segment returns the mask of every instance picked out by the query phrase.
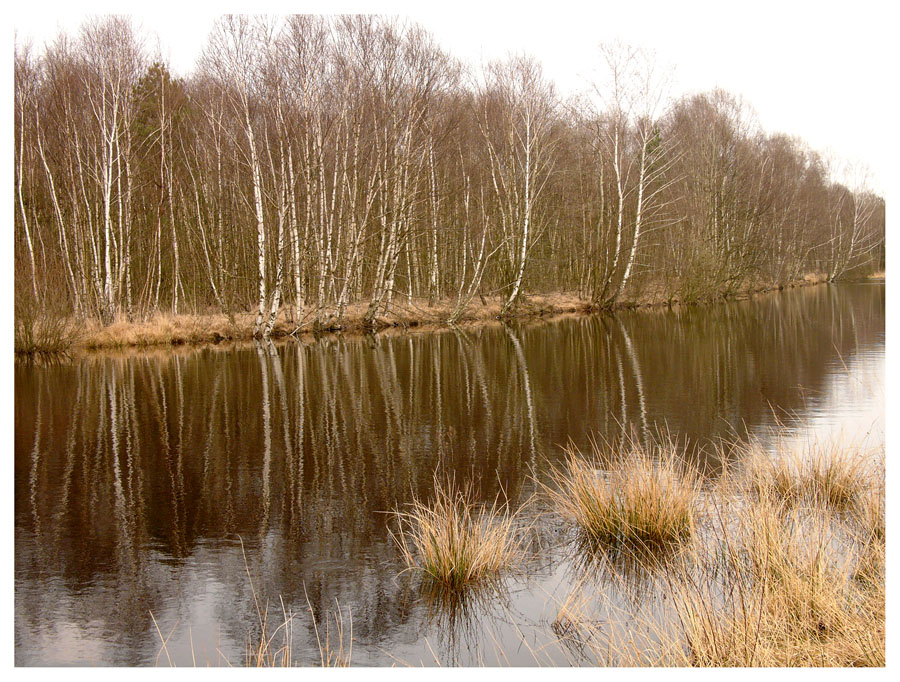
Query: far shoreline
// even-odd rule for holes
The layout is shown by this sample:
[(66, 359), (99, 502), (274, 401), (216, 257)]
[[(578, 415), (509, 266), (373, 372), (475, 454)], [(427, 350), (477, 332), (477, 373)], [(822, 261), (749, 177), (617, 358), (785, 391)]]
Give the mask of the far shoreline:
[[(548, 321), (567, 316), (600, 314), (628, 310), (648, 310), (691, 306), (747, 299), (754, 296), (782, 290), (824, 284), (827, 278), (819, 273), (812, 273), (786, 284), (747, 287), (731, 295), (718, 294), (688, 302), (669, 300), (649, 294), (605, 308), (598, 308), (572, 291), (524, 295), (513, 313), (500, 317), (501, 302), (498, 296), (470, 303), (460, 320), (453, 325), (446, 322), (456, 300), (446, 299), (431, 306), (421, 300), (395, 299), (394, 309), (389, 315), (376, 317), (374, 329), (363, 325), (364, 304), (349, 306), (342, 327), (315, 331), (307, 318), (299, 326), (288, 317), (286, 308), (281, 311), (270, 339), (275, 342), (293, 338), (305, 343), (322, 338), (349, 338), (376, 335), (435, 333), (455, 329), (467, 329), (499, 325), (509, 322), (525, 322)], [(87, 356), (115, 351), (190, 349), (219, 346), (232, 347), (265, 340), (253, 338), (255, 312), (239, 312), (230, 317), (222, 313), (177, 315), (158, 313), (148, 320), (139, 322), (120, 320), (104, 327), (92, 321), (73, 329), (73, 339), (65, 354), (71, 356)], [(885, 282), (885, 272), (881, 271), (849, 281)], [(40, 356), (40, 352), (29, 354), (16, 352), (17, 357)]]

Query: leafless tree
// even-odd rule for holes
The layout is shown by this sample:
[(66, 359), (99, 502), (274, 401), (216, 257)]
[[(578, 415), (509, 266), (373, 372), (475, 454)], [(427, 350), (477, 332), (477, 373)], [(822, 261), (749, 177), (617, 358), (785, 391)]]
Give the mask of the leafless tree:
[(529, 57), (517, 56), (502, 62), (491, 63), (485, 68), (484, 83), (478, 96), (476, 115), (488, 154), (491, 177), (510, 277), (509, 292), (501, 310), (501, 316), (511, 311), (521, 293), (529, 252), (533, 241), (543, 228), (538, 203), (553, 170), (553, 132), (557, 103), (554, 87), (544, 77), (540, 65)]
[(741, 98), (719, 90), (667, 100), (667, 75), (649, 52), (622, 45), (603, 46), (599, 61), (607, 79), (564, 107), (536, 60), (520, 54), (471, 72), (445, 52), (422, 27), (393, 17), (298, 15), (286, 17), (225, 16), (217, 21), (193, 73), (180, 79), (144, 48), (145, 40), (125, 17), (92, 17), (74, 38), (64, 34), (40, 51), (17, 45), (15, 55), (15, 215), (16, 296), (39, 305), (52, 297), (69, 315), (109, 323), (119, 315), (142, 317), (158, 312), (254, 312), (256, 335), (273, 336), (284, 318), (296, 329), (341, 329), (351, 305), (370, 329), (397, 306), (434, 306), (450, 324), (462, 319), (474, 301), (498, 295), (501, 315), (509, 315), (529, 292), (576, 291), (599, 308), (639, 298), (646, 286), (665, 299), (693, 300), (791, 280), (817, 269), (833, 280), (884, 264), (884, 202), (857, 179), (837, 177), (836, 168), (796, 139), (764, 133)]

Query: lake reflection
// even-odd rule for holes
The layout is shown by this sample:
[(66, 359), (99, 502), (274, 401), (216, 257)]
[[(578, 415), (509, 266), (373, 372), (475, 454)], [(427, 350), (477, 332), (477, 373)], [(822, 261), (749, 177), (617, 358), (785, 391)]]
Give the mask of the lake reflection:
[[(354, 664), (535, 664), (522, 642), (551, 640), (545, 598), (570, 578), (570, 561), (550, 548), (503, 595), (445, 609), (408, 578), (388, 532), (387, 511), (430, 491), (435, 470), (474, 480), (480, 497), (491, 500), (502, 487), (514, 503), (531, 495), (530, 471), (540, 472), (569, 439), (584, 449), (592, 435), (614, 439), (623, 427), (646, 439), (662, 427), (695, 444), (743, 438), (781, 422), (796, 429), (883, 417), (883, 392), (867, 403), (844, 393), (849, 376), (854, 386), (883, 386), (884, 288), (882, 284), (809, 287), (730, 304), (578, 317), (533, 325), (297, 343), (257, 348), (154, 352), (121, 357), (102, 355), (45, 366), (15, 365), (15, 658), (18, 665), (87, 664), (141, 665), (243, 663), (249, 633), (259, 631), (248, 571), (258, 596), (269, 600), (281, 623), (281, 602), (296, 615), (292, 657), (300, 663), (318, 664), (320, 654), (308, 609), (315, 611), (320, 629), (337, 606), (352, 613)], [(161, 655), (157, 626), (169, 645)], [(529, 625), (516, 632), (511, 614)]]

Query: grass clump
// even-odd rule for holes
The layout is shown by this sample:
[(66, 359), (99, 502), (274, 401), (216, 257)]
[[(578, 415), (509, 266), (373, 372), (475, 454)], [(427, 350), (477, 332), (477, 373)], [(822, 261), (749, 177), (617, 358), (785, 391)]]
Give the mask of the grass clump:
[(565, 467), (561, 470), (551, 466), (548, 484), (540, 484), (551, 503), (564, 518), (575, 523), (586, 540), (609, 546), (652, 551), (676, 544), (690, 537), (694, 532), (701, 482), (699, 472), (680, 460), (674, 443), (666, 442), (646, 448), (633, 441), (628, 441), (624, 455), (614, 458), (606, 457), (596, 442), (592, 444), (592, 455), (586, 458), (573, 446), (568, 447)]
[(847, 511), (856, 506), (868, 484), (868, 477), (865, 467), (866, 458), (859, 453), (836, 448), (819, 450), (812, 459), (808, 467), (806, 483), (809, 493), (818, 504), (839, 511)]
[(885, 662), (884, 478), (874, 475), (884, 454), (834, 442), (792, 450), (781, 449), (767, 457), (756, 445), (739, 466), (739, 476), (724, 487), (709, 539), (716, 552), (701, 558), (669, 580), (668, 591), (673, 596), (684, 654), (681, 665), (722, 667), (727, 666), (883, 666)]
[(476, 503), (472, 487), (461, 488), (452, 480), (443, 483), (435, 476), (435, 494), (432, 503), (417, 499), (411, 503), (406, 511), (396, 511), (397, 531), (390, 531), (409, 569), (418, 571), (445, 588), (456, 589), (494, 577), (520, 560), (521, 552), (514, 516), (509, 512), (507, 503), (499, 504), (499, 496), (490, 507)]
[[(655, 665), (700, 667), (885, 666), (884, 476), (879, 474), (879, 460), (870, 450), (834, 444), (762, 457), (762, 448), (746, 451), (733, 477), (727, 469), (700, 509), (693, 526), (694, 539), (649, 574), (646, 591), (628, 610), (624, 625), (608, 620), (608, 600), (590, 604), (580, 584), (563, 604), (550, 628), (564, 644), (575, 643), (578, 660), (618, 665)], [(604, 468), (595, 447), (593, 462), (587, 462), (570, 449), (566, 470), (555, 472), (556, 486), (550, 491), (558, 509), (582, 527), (595, 522), (603, 534), (621, 543), (630, 516), (620, 511), (626, 500), (644, 500), (632, 488), (647, 489), (646, 470), (660, 469), (659, 458), (637, 457), (634, 446), (628, 456)], [(631, 505), (659, 509), (642, 501)], [(623, 472), (637, 472), (628, 481)], [(626, 634), (619, 638), (616, 626)]]
[(877, 542), (883, 545), (885, 541), (885, 494), (883, 488), (870, 492), (862, 497), (855, 508), (855, 518), (859, 532), (864, 541), (871, 543)]
[(777, 502), (788, 508), (804, 503), (812, 507), (839, 512), (853, 511), (863, 502), (871, 480), (869, 465), (872, 459), (870, 454), (857, 448), (842, 447), (838, 442), (825, 445), (813, 444), (808, 447), (789, 449), (778, 447), (774, 453), (769, 453), (757, 444), (750, 445), (743, 454), (742, 473), (747, 489), (755, 499)]
[(763, 450), (754, 447), (749, 449), (743, 456), (742, 469), (743, 480), (748, 491), (755, 500), (769, 500), (781, 502), (787, 504), (793, 504), (800, 500), (803, 494), (801, 478), (797, 466), (796, 458), (789, 457), (773, 457)]

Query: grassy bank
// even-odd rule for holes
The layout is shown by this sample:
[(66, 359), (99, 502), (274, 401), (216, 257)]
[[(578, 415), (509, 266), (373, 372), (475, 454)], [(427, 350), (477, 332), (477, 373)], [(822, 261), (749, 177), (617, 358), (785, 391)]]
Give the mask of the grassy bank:
[[(215, 344), (227, 341), (249, 341), (253, 339), (256, 312), (241, 312), (230, 315), (214, 312), (202, 314), (181, 314), (158, 313), (145, 320), (118, 319), (105, 326), (96, 321), (77, 323), (71, 320), (52, 319), (38, 315), (16, 320), (14, 347), (16, 353), (21, 355), (115, 349)], [(396, 297), (390, 314), (376, 317), (373, 328), (365, 324), (366, 302), (348, 306), (341, 326), (315, 332), (311, 313), (298, 321), (291, 318), (286, 307), (279, 314), (272, 334), (274, 338), (310, 336), (320, 333), (360, 334), (391, 329), (427, 331), (445, 328), (456, 305), (455, 299), (446, 299), (429, 306), (429, 301)], [(589, 302), (571, 291), (523, 296), (509, 319), (526, 320), (548, 318), (568, 314), (586, 314), (598, 311)], [(503, 303), (502, 297), (488, 297), (470, 303), (454, 326), (462, 327), (498, 323)], [(692, 304), (725, 299), (721, 294), (687, 302), (675, 300), (650, 287), (638, 296), (621, 301), (612, 310)], [(737, 299), (786, 287), (771, 284), (745, 288), (726, 298)], [(824, 275), (810, 274), (790, 284), (786, 288), (824, 283)]]

